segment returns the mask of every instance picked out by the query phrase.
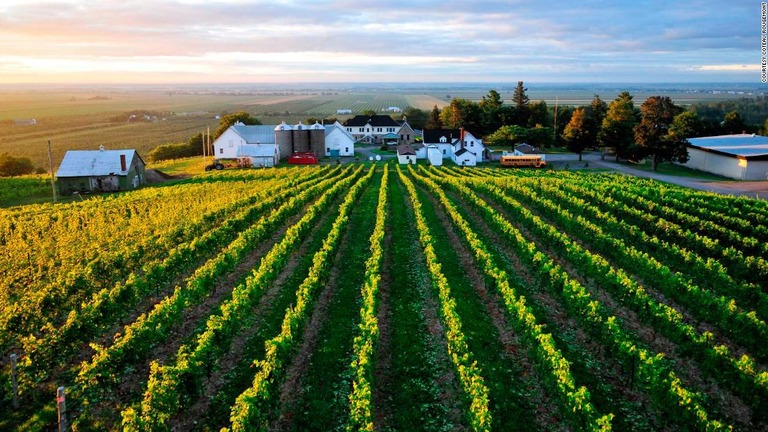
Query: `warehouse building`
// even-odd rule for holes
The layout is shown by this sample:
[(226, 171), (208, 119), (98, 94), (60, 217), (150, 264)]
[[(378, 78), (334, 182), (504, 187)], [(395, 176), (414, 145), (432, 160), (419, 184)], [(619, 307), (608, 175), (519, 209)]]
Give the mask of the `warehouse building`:
[(690, 168), (715, 174), (738, 180), (768, 180), (768, 137), (751, 134), (728, 135), (694, 138), (688, 138), (688, 146), (689, 161), (682, 165)]

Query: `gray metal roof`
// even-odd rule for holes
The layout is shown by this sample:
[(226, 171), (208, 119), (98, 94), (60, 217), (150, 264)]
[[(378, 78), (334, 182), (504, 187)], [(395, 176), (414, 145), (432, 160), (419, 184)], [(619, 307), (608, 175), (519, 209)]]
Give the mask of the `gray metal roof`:
[(726, 135), (696, 138), (689, 138), (688, 140), (691, 146), (702, 149), (726, 155), (749, 158), (764, 156), (768, 156), (768, 137), (750, 134), (736, 134), (734, 135)]
[[(135, 149), (125, 149), (123, 150), (71, 150), (66, 153), (56, 173), (56, 177), (82, 177), (116, 175), (126, 175), (132, 163), (134, 157), (139, 157)], [(126, 171), (121, 170), (120, 156), (125, 154), (126, 162)]]
[(275, 144), (275, 129), (278, 125), (234, 125), (230, 127), (248, 144), (255, 144), (259, 143), (264, 144)]

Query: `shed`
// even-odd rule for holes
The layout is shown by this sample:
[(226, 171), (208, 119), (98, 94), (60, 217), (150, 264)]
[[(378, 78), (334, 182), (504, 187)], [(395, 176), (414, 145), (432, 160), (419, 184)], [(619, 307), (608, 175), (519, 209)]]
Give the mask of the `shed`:
[(477, 162), (477, 158), (475, 154), (465, 148), (462, 148), (455, 152), (452, 159), (457, 165), (462, 166), (475, 166)]
[(431, 165), (436, 166), (441, 166), (443, 159), (443, 154), (441, 150), (438, 146), (434, 145), (426, 146), (427, 159)]
[(402, 144), (397, 147), (397, 155), (399, 164), (416, 164), (416, 152), (411, 145), (406, 144)]
[(695, 138), (689, 138), (687, 148), (689, 156), (688, 162), (682, 165), (695, 169), (739, 180), (768, 180), (768, 137), (752, 134), (736, 134)]
[(106, 150), (102, 147), (98, 150), (71, 150), (66, 153), (56, 173), (60, 194), (71, 194), (75, 192), (103, 192), (135, 189), (142, 185), (146, 184), (145, 163), (135, 149), (113, 150)]
[(237, 157), (242, 166), (263, 167), (273, 167), (279, 159), (279, 154), (277, 144), (255, 144), (253, 145), (242, 145), (237, 148)]

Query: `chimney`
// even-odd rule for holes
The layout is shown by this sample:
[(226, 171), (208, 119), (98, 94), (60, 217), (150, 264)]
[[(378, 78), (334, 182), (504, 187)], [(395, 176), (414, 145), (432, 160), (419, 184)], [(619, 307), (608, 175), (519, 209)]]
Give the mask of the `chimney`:
[(460, 140), (461, 148), (464, 148), (465, 146), (464, 140), (465, 132), (463, 127), (461, 127), (460, 130)]
[(126, 156), (123, 154), (121, 154), (120, 157), (121, 171), (125, 172), (126, 170), (127, 172), (126, 161)]

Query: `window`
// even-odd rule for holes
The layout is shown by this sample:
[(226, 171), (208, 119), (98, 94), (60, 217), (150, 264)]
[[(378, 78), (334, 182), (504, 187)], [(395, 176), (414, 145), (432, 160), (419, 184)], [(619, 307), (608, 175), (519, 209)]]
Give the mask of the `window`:
[(348, 153), (349, 152), (349, 148), (347, 147), (345, 147), (345, 153)]
[(223, 148), (218, 149), (220, 150), (220, 154), (223, 154)]
[(350, 127), (348, 127), (347, 130), (348, 132), (352, 132), (352, 128)]
[(446, 155), (446, 149), (443, 149), (442, 151), (443, 155)]
[(406, 136), (406, 140), (410, 140), (410, 136), (408, 133)]
[(371, 130), (372, 129), (368, 128), (367, 127), (366, 132), (370, 132)]
[(380, 128), (377, 128), (377, 132), (382, 132), (382, 128), (378, 127)]

